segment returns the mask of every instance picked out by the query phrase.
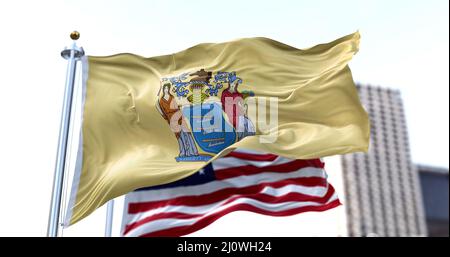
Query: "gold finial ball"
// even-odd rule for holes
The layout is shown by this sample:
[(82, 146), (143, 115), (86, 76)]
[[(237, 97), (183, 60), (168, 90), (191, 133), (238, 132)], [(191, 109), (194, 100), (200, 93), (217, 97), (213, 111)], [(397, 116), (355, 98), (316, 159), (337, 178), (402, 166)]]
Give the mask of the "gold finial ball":
[(80, 33), (78, 31), (74, 31), (70, 34), (70, 38), (73, 40), (78, 40), (80, 36)]

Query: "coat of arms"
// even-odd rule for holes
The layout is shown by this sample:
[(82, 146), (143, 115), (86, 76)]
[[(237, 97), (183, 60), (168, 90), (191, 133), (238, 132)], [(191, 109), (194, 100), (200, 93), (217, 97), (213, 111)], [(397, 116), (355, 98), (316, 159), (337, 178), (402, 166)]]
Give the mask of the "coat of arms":
[(197, 71), (184, 73), (178, 76), (163, 78), (161, 82), (161, 86), (156, 107), (168, 124), (176, 136), (179, 146), (179, 156), (174, 159), (178, 161), (206, 161), (225, 148), (247, 136), (255, 135), (255, 128), (248, 116), (246, 99), (254, 95), (252, 91), (240, 91), (239, 87), (243, 82), (242, 78), (237, 77), (235, 72), (226, 72), (220, 71), (214, 72), (201, 69)]

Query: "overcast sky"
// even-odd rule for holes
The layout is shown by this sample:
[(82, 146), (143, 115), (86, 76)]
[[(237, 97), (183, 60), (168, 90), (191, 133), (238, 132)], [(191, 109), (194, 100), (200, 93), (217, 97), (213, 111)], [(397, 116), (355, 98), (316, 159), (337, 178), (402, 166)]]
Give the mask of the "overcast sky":
[[(89, 55), (107, 55), (129, 52), (148, 57), (176, 52), (199, 43), (228, 41), (236, 38), (260, 36), (268, 37), (299, 48), (304, 48), (330, 41), (359, 30), (361, 34), (361, 49), (350, 64), (355, 80), (362, 83), (400, 89), (405, 104), (413, 162), (445, 167), (449, 167), (449, 55), (448, 0), (400, 0), (286, 1), (210, 1), (22, 1), (0, 1), (0, 45), (2, 51), (0, 61), (0, 152), (0, 197), (2, 211), (0, 215), (0, 236), (11, 235), (45, 236), (46, 230), (66, 69), (66, 62), (60, 56), (61, 49), (70, 43), (67, 35), (75, 29), (81, 32), (79, 43)], [(314, 233), (303, 226), (309, 216), (332, 222), (341, 218), (338, 210), (317, 214), (301, 214), (295, 217), (299, 227), (290, 226), (292, 219), (265, 217), (261, 215), (236, 213), (222, 219), (202, 231), (200, 235), (218, 235), (226, 227), (230, 231), (251, 230), (261, 224), (277, 220), (279, 229), (273, 233), (281, 235), (306, 235)], [(101, 235), (104, 213), (102, 209), (73, 230), (73, 235)], [(251, 227), (232, 223), (243, 215), (254, 220)], [(324, 226), (323, 230), (315, 229), (315, 235), (332, 233)], [(116, 223), (120, 222), (119, 209), (116, 216)], [(336, 177), (330, 176), (332, 184)]]

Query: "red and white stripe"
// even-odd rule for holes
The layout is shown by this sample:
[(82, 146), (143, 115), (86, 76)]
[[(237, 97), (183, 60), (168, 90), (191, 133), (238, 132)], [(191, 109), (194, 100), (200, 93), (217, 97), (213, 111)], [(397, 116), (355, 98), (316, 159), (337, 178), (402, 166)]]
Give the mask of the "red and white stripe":
[(263, 154), (247, 151), (239, 150), (213, 162), (213, 166), (217, 179), (207, 184), (133, 192), (126, 196), (122, 230), (122, 236), (182, 236), (196, 231), (205, 227), (227, 213), (244, 210), (272, 216), (286, 216), (308, 211), (323, 211), (341, 205), (333, 187), (327, 181), (324, 165), (319, 159), (309, 160), (293, 160), (270, 154)]

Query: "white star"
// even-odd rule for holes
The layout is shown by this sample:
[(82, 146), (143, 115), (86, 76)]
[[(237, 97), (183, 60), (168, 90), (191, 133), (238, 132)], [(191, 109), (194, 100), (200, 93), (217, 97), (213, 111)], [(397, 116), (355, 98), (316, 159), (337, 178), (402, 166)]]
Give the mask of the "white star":
[(199, 174), (202, 175), (204, 175), (205, 171), (203, 168), (199, 170)]

